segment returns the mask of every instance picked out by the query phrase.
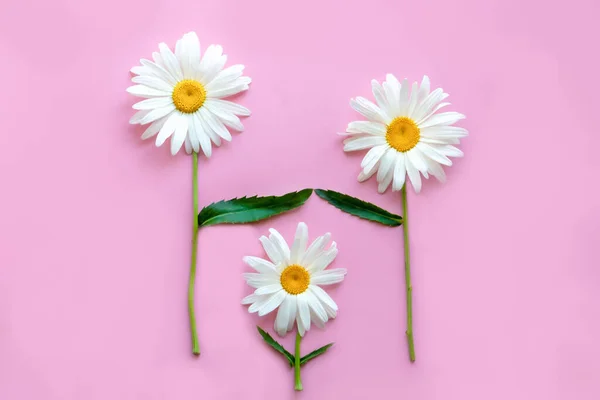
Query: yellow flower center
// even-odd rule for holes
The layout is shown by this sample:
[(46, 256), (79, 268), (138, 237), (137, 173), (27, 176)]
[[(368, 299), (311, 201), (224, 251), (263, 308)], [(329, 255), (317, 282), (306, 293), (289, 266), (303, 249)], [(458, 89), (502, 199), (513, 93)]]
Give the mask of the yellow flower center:
[(390, 146), (400, 152), (405, 152), (410, 150), (417, 145), (420, 139), (420, 130), (416, 123), (410, 118), (404, 116), (395, 118), (387, 127), (386, 140)]
[(206, 99), (206, 91), (203, 85), (195, 80), (187, 79), (179, 82), (173, 90), (172, 97), (175, 107), (183, 113), (193, 113), (201, 107)]
[(295, 264), (289, 266), (285, 268), (280, 277), (280, 281), (282, 286), (284, 290), (290, 294), (295, 295), (300, 294), (307, 290), (310, 282), (310, 273), (303, 267)]

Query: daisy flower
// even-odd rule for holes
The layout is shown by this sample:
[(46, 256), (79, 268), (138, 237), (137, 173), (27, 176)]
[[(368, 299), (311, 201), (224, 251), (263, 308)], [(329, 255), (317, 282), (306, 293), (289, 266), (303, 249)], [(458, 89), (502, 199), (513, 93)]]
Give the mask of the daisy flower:
[(165, 43), (159, 44), (159, 51), (152, 54), (153, 61), (140, 59), (141, 66), (132, 67), (131, 72), (136, 75), (131, 81), (136, 84), (126, 90), (133, 95), (146, 99), (133, 105), (134, 110), (138, 110), (130, 120), (132, 124), (149, 125), (142, 135), (142, 140), (156, 136), (156, 146), (160, 146), (171, 137), (171, 152), (174, 156), (183, 146), (188, 154), (197, 153), (201, 150), (209, 158), (212, 152), (211, 142), (219, 146), (222, 140), (230, 141), (232, 138), (228, 128), (241, 132), (244, 128), (238, 116), (247, 116), (251, 114), (247, 108), (223, 99), (249, 89), (251, 78), (242, 75), (244, 65), (234, 65), (224, 69), (227, 58), (220, 45), (209, 45), (201, 58), (200, 44), (196, 33), (190, 32), (177, 41), (174, 54)]
[(249, 312), (263, 316), (278, 309), (274, 327), (275, 331), (281, 336), (292, 330), (296, 322), (299, 336), (303, 336), (311, 328), (311, 322), (322, 328), (328, 320), (336, 317), (338, 307), (332, 299), (321, 287), (341, 282), (346, 274), (346, 269), (326, 269), (339, 252), (334, 241), (328, 249), (324, 249), (331, 239), (329, 233), (319, 237), (307, 248), (308, 238), (308, 229), (306, 223), (300, 222), (297, 228), (291, 250), (282, 236), (274, 229), (270, 229), (270, 237), (261, 236), (260, 240), (270, 260), (249, 256), (243, 258), (244, 262), (258, 272), (243, 275), (249, 286), (255, 288), (254, 293), (244, 298), (241, 304), (250, 305)]
[(351, 136), (344, 141), (344, 151), (356, 151), (369, 149), (361, 164), (362, 170), (357, 178), (361, 183), (377, 173), (378, 191), (383, 194), (391, 184), (393, 191), (400, 191), (408, 178), (417, 194), (422, 189), (421, 174), (426, 178), (431, 174), (444, 183), (446, 177), (442, 166), (452, 166), (451, 157), (461, 157), (464, 153), (453, 145), (459, 144), (459, 139), (467, 136), (468, 132), (463, 128), (451, 126), (466, 116), (456, 112), (438, 112), (444, 107), (451, 104), (443, 101), (449, 96), (440, 88), (430, 91), (430, 82), (428, 77), (424, 76), (420, 85), (416, 81), (410, 86), (406, 78), (401, 84), (391, 73), (382, 84), (372, 79), (372, 89), (377, 105), (362, 97), (350, 100), (351, 107), (369, 120), (349, 122), (345, 135)]

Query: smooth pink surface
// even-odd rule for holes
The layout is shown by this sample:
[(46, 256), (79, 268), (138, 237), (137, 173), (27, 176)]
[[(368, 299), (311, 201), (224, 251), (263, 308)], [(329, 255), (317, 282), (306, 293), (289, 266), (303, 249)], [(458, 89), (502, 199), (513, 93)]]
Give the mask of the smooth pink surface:
[[(105, 0), (3, 1), (0, 12), (0, 109), (3, 133), (0, 151), (0, 400), (256, 399), (597, 400), (600, 396), (600, 264), (598, 254), (600, 231), (598, 101), (598, 1), (573, 0), (568, 3), (536, 0), (364, 1)], [(203, 45), (222, 43), (231, 63), (244, 63), (253, 81), (251, 90), (237, 100), (254, 112), (245, 122), (247, 129), (200, 164), (200, 203), (249, 194), (279, 194), (306, 187), (325, 187), (349, 193), (399, 213), (400, 194), (377, 195), (375, 182), (356, 183), (361, 155), (344, 155), (338, 132), (358, 117), (347, 104), (350, 96), (370, 96), (370, 80), (389, 72), (418, 81), (424, 73), (450, 93), (453, 109), (468, 115), (463, 125), (472, 132), (461, 147), (467, 155), (448, 170), (448, 184), (427, 181), (421, 195), (409, 194), (417, 363), (410, 365), (404, 336), (405, 308), (401, 230), (376, 226), (345, 215), (313, 196), (302, 210), (253, 226), (215, 227), (201, 231), (196, 304), (202, 357), (191, 356), (186, 301), (191, 225), (191, 159), (140, 140), (141, 128), (127, 125), (134, 99), (126, 93), (130, 68), (165, 41), (171, 45), (188, 30), (196, 30)], [(311, 330), (302, 347), (307, 351), (334, 340), (332, 351), (303, 369), (304, 393), (293, 393), (293, 372), (259, 339), (255, 323), (272, 332), (272, 315), (259, 320), (238, 303), (250, 290), (241, 279), (243, 255), (262, 255), (258, 239), (272, 225), (290, 239), (299, 220), (307, 222), (312, 237), (330, 230), (341, 251), (335, 266), (349, 269), (346, 281), (330, 292), (340, 306), (339, 317), (324, 330)], [(291, 349), (293, 335), (283, 341)]]

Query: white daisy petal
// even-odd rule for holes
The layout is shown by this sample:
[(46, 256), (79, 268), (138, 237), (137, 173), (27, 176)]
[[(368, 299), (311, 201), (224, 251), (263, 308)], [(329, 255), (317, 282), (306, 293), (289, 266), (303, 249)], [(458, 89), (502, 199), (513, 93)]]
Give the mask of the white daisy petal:
[(200, 150), (199, 139), (198, 139), (196, 119), (194, 114), (187, 114), (188, 124), (188, 136), (190, 144), (194, 152), (198, 153)]
[(321, 236), (314, 240), (312, 244), (309, 246), (301, 260), (301, 264), (308, 266), (309, 270), (315, 260), (323, 251), (328, 242), (330, 241), (331, 235), (330, 233), (326, 233), (325, 235)]
[(336, 257), (338, 253), (337, 245), (334, 241), (331, 246), (328, 250), (323, 252), (317, 256), (313, 262), (309, 264), (305, 264), (308, 266), (308, 270), (314, 273), (321, 271), (328, 267), (332, 263)]
[(412, 117), (413, 121), (419, 121), (425, 116), (430, 114), (431, 110), (445, 98), (445, 94), (441, 88), (437, 88), (432, 92), (416, 107)]
[(220, 72), (224, 65), (226, 61), (226, 56), (223, 56), (223, 48), (219, 45), (210, 45), (205, 52), (200, 62), (199, 69), (200, 76), (199, 79), (202, 84), (206, 85), (211, 82), (216, 75)]
[(386, 152), (390, 148), (386, 145), (379, 145), (381, 146), (376, 146), (370, 149), (367, 153), (363, 159), (361, 163), (361, 167), (363, 168), (363, 172), (367, 175), (372, 175), (371, 172), (375, 170), (379, 167), (379, 163), (382, 157)]
[(148, 127), (144, 132), (141, 137), (144, 140), (152, 137), (158, 133), (164, 124), (167, 118), (168, 117), (163, 117), (151, 123)]
[(149, 98), (141, 101), (133, 105), (133, 109), (138, 110), (151, 110), (157, 108), (165, 107), (173, 103), (171, 97), (155, 97), (153, 98)]
[(223, 98), (232, 96), (249, 89), (249, 85), (246, 83), (234, 83), (236, 82), (230, 84), (214, 90), (207, 93), (207, 98)]
[(169, 85), (174, 86), (177, 84), (177, 79), (172, 75), (164, 68), (162, 66), (145, 59), (141, 59), (140, 62), (143, 66), (145, 72), (151, 75), (168, 83)]
[(263, 295), (272, 294), (282, 290), (282, 287), (280, 283), (273, 283), (275, 284), (271, 284), (259, 287), (260, 288), (256, 289), (254, 293), (257, 295)]
[(141, 75), (143, 76), (136, 76), (131, 79), (132, 82), (138, 84), (146, 86), (153, 89), (158, 90), (169, 93), (172, 93), (173, 87), (163, 80), (160, 79), (153, 76), (147, 76)]
[(429, 77), (425, 75), (422, 80), (419, 90), (418, 98), (418, 102), (422, 102), (429, 94), (430, 90), (430, 82)]
[(240, 120), (237, 116), (221, 107), (216, 107), (212, 104), (206, 104), (206, 109), (212, 113), (224, 123), (228, 127), (237, 131), (242, 132), (244, 128)]
[(280, 306), (283, 301), (287, 296), (287, 294), (284, 290), (280, 290), (272, 295), (269, 300), (262, 305), (258, 311), (258, 315), (261, 316), (268, 314)]
[(287, 331), (291, 331), (293, 328), (294, 322), (296, 321), (297, 313), (297, 300), (296, 296), (288, 296), (290, 304), (290, 313), (288, 317), (288, 322)]
[(197, 72), (198, 74), (201, 58), (201, 54), (200, 43), (198, 37), (195, 32), (190, 32), (184, 35), (185, 43), (185, 50), (187, 54), (188, 58), (187, 73), (186, 78), (193, 79), (198, 79)]
[(463, 157), (464, 153), (459, 149), (451, 145), (444, 145), (438, 146), (440, 145), (436, 146), (433, 146), (438, 152), (446, 156), (451, 157)]
[(379, 182), (383, 181), (386, 176), (393, 166), (395, 158), (396, 150), (388, 148), (382, 158), (378, 169), (377, 176), (377, 181)]
[(394, 171), (392, 187), (392, 191), (400, 191), (405, 183), (406, 172), (405, 165), (405, 153), (398, 153), (396, 157)]
[(344, 151), (348, 152), (352, 151), (356, 151), (360, 150), (369, 149), (375, 146), (378, 146), (386, 144), (385, 137), (368, 135), (369, 136), (365, 136), (351, 137), (344, 140)]
[(272, 273), (276, 273), (276, 268), (274, 264), (264, 259), (257, 257), (249, 256), (243, 258), (244, 262), (259, 273), (267, 274)]
[(153, 122), (170, 114), (175, 110), (175, 106), (171, 104), (167, 106), (155, 109), (148, 112), (145, 117), (142, 118), (138, 123), (142, 125), (147, 124)]
[(200, 116), (197, 112), (193, 117), (194, 123), (194, 128), (201, 148), (206, 157), (210, 159), (212, 152), (212, 148), (210, 138), (207, 133), (206, 133), (200, 120)]
[(221, 109), (226, 112), (236, 115), (243, 116), (247, 116), (251, 115), (250, 110), (245, 107), (229, 101), (220, 99), (207, 98), (205, 104), (209, 109)]
[(297, 227), (297, 228), (293, 244), (292, 245), (290, 253), (290, 262), (294, 264), (299, 263), (305, 253), (308, 240), (308, 227), (304, 222), (300, 222)]
[(221, 145), (221, 140), (219, 136), (212, 129), (206, 121), (203, 114), (204, 114), (203, 108), (201, 108), (196, 114), (197, 116), (203, 131), (217, 147)]
[(343, 268), (337, 268), (339, 269), (325, 270), (316, 272), (312, 274), (311, 280), (311, 284), (318, 285), (328, 285), (335, 284), (341, 282), (344, 278), (347, 272), (347, 270)]
[(231, 141), (232, 139), (231, 133), (227, 129), (220, 119), (218, 118), (207, 109), (205, 108), (203, 111), (203, 115), (204, 119), (208, 124), (213, 131), (220, 137), (226, 141)]
[(407, 79), (404, 79), (402, 83), (401, 84), (399, 104), (399, 110), (398, 114), (401, 115), (407, 115), (408, 106), (410, 91), (410, 87)]
[(188, 120), (184, 115), (180, 115), (178, 119), (176, 128), (173, 135), (171, 139), (171, 154), (176, 155), (181, 148), (185, 141), (187, 135), (188, 129)]
[(296, 296), (298, 313), (297, 318), (301, 323), (305, 331), (310, 330), (310, 324), (311, 324), (309, 307), (307, 296), (303, 293)]
[(464, 128), (453, 126), (434, 126), (436, 127), (422, 128), (421, 131), (421, 136), (431, 138), (462, 138), (468, 136), (468, 131)]
[(417, 170), (423, 174), (427, 173), (427, 163), (425, 162), (425, 158), (417, 146), (405, 153), (408, 159)]
[(160, 130), (158, 134), (155, 142), (157, 147), (161, 146), (175, 131), (178, 125), (179, 119), (179, 113), (172, 113), (168, 118), (163, 126)]
[(443, 183), (446, 182), (446, 175), (441, 165), (434, 161), (430, 159), (426, 159), (426, 161), (428, 165), (428, 171), (439, 181)]
[(130, 118), (129, 123), (132, 124), (138, 124), (148, 115), (149, 111), (147, 110), (140, 110), (142, 111), (138, 111)]
[(261, 296), (257, 296), (254, 294), (252, 294), (247, 296), (242, 299), (241, 304), (245, 305), (252, 304), (262, 299), (262, 297)]
[[(244, 69), (244, 65), (235, 65), (220, 71), (214, 79), (206, 85), (207, 90), (215, 90), (227, 86), (241, 77)], [(238, 83), (243, 83), (243, 81)]]
[(280, 233), (274, 228), (269, 229), (270, 234), (269, 238), (281, 255), (284, 261), (290, 260), (290, 251), (289, 247)]
[(178, 61), (176, 57), (168, 46), (164, 43), (160, 43), (159, 46), (160, 54), (165, 68), (175, 79), (175, 80), (179, 81), (183, 79), (183, 74), (181, 68)]
[(323, 289), (316, 285), (311, 284), (308, 289), (320, 300), (326, 311), (329, 318), (335, 318), (337, 314), (338, 308), (337, 304), (333, 300)]
[(421, 189), (421, 178), (419, 172), (413, 165), (408, 156), (405, 160), (405, 165), (407, 173), (407, 174), (416, 193), (419, 193)]
[(378, 188), (378, 192), (380, 193), (384, 193), (390, 185), (393, 179), (393, 168), (390, 168), (384, 177), (380, 182), (379, 180)]
[(439, 152), (435, 147), (426, 143), (421, 142), (417, 144), (417, 146), (425, 156), (443, 165), (450, 166), (452, 165), (452, 161), (447, 157)]
[(414, 82), (411, 89), (409, 98), (408, 103), (406, 115), (410, 117), (413, 115), (416, 108), (418, 104), (419, 90), (419, 86), (417, 82)]
[(368, 121), (354, 121), (349, 123), (347, 128), (347, 132), (352, 133), (367, 134), (372, 135), (385, 136), (386, 132), (386, 127), (384, 124)]
[(399, 115), (400, 111), (400, 94), (401, 86), (399, 82), (395, 76), (391, 74), (386, 74), (386, 81), (382, 84), (389, 106), (388, 112), (391, 118), (392, 116)]
[(254, 300), (251, 304), (248, 310), (250, 313), (254, 313), (258, 311), (266, 302), (270, 300), (271, 296), (261, 296), (251, 295), (251, 296), (255, 296), (251, 299), (250, 300), (250, 296), (246, 296), (246, 302), (250, 301), (251, 300)]
[(130, 87), (125, 90), (131, 94), (139, 97), (148, 98), (159, 97), (170, 96), (171, 93), (168, 91), (160, 90), (145, 86), (146, 85), (135, 85)]
[(373, 169), (367, 173), (364, 170), (360, 172), (357, 178), (358, 181), (362, 183), (370, 178), (377, 172), (377, 168), (375, 168)]
[(375, 98), (377, 104), (384, 113), (389, 116), (390, 112), (389, 111), (389, 106), (383, 88), (377, 80), (373, 79), (371, 82), (372, 87), (372, 91)]
[(283, 337), (287, 332), (287, 328), (289, 319), (292, 312), (292, 307), (293, 305), (292, 300), (293, 296), (286, 296), (279, 308), (277, 314), (274, 324), (274, 329), (279, 336)]
[(377, 106), (368, 100), (362, 97), (358, 97), (355, 99), (351, 99), (350, 104), (353, 109), (361, 114), (370, 120), (383, 123), (387, 123), (388, 119), (383, 111)]
[[(320, 322), (322, 327), (327, 320), (328, 322), (328, 317), (326, 312), (320, 300), (316, 297), (312, 291), (307, 291), (303, 294), (307, 301), (310, 310), (314, 312), (314, 316), (318, 318), (318, 322)], [(311, 318), (313, 321), (315, 320)], [(312, 313), (311, 316), (312, 318)]]

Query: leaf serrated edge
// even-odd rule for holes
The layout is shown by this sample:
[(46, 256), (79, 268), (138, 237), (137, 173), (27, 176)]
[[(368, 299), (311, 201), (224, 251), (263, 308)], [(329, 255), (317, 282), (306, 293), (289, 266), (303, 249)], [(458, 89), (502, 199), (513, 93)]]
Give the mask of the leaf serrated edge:
[[(403, 220), (401, 216), (390, 212), (374, 204), (343, 193), (325, 189), (315, 189), (314, 191), (317, 196), (337, 208), (343, 212), (368, 221), (380, 223), (380, 224), (391, 227), (396, 227), (401, 225)], [(338, 205), (340, 204), (339, 200), (329, 197), (329, 193), (352, 199), (369, 206), (373, 207), (376, 210), (370, 209), (368, 211), (376, 215), (395, 222), (393, 225), (370, 219), (354, 214), (342, 209)]]
[(334, 345), (334, 342), (332, 342), (315, 350), (308, 354), (302, 357), (301, 356), (300, 365), (303, 365), (309, 361), (325, 353), (330, 347)]
[[(221, 200), (210, 204), (202, 209), (197, 216), (199, 225), (199, 227), (209, 226), (211, 225), (206, 223), (218, 216), (216, 216), (208, 219), (201, 223), (200, 220), (200, 216), (204, 210), (219, 203), (230, 202), (238, 200), (267, 199), (266, 198), (280, 199), (286, 196), (299, 195), (298, 199), (298, 205), (290, 209), (279, 211), (264, 219), (266, 219), (291, 211), (305, 204), (312, 194), (314, 190), (312, 188), (308, 188), (293, 192), (290, 192), (280, 196), (260, 196), (256, 195), (250, 197), (244, 196), (240, 198), (234, 198), (227, 200)], [(263, 219), (245, 222), (225, 222), (222, 224), (243, 224), (256, 222)], [(235, 214), (233, 213), (226, 213), (218, 215), (219, 217), (230, 214)], [(307, 196), (304, 196), (305, 192)]]
[(289, 361), (290, 367), (294, 367), (295, 357), (288, 351), (279, 343), (268, 333), (258, 326), (257, 325), (257, 329), (260, 335), (262, 336), (263, 340), (279, 353), (283, 355)]

